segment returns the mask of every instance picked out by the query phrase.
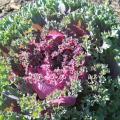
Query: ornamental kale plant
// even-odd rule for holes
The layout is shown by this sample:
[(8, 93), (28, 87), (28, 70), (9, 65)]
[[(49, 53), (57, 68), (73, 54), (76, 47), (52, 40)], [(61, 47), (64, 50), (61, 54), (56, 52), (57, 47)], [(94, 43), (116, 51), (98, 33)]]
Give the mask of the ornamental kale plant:
[(120, 94), (119, 96), (120, 88), (120, 69), (119, 65), (120, 61), (120, 44), (119, 40), (120, 36), (119, 32), (120, 30), (119, 21), (113, 10), (106, 5), (94, 5), (86, 0), (38, 0), (26, 5), (15, 15), (13, 14), (4, 18), (0, 22), (0, 53), (1, 57), (0, 70), (0, 120), (66, 120), (120, 120)]
[[(88, 76), (86, 66), (85, 68), (86, 63), (85, 58), (87, 59), (86, 53), (80, 42), (76, 39), (75, 39), (68, 37), (63, 33), (55, 30), (50, 30), (52, 31), (48, 32), (46, 36), (43, 36), (42, 40), (39, 42), (35, 42), (35, 40), (30, 41), (30, 42), (26, 48), (20, 50), (19, 52), (18, 63), (14, 63), (18, 65), (18, 67), (17, 68), (14, 64), (12, 68), (14, 73), (20, 77), (23, 77), (28, 87), (28, 92), (27, 90), (28, 93), (30, 88), (34, 93), (36, 93), (37, 94), (40, 100), (45, 100), (49, 96), (57, 92), (60, 92), (59, 99), (53, 101), (49, 98), (51, 103), (61, 105), (66, 105), (71, 106), (69, 105), (74, 105), (76, 100), (76, 96), (73, 96), (73, 94), (71, 90), (72, 83), (75, 81), (79, 81), (87, 79)], [(66, 95), (67, 93), (68, 95), (70, 91), (72, 96)]]

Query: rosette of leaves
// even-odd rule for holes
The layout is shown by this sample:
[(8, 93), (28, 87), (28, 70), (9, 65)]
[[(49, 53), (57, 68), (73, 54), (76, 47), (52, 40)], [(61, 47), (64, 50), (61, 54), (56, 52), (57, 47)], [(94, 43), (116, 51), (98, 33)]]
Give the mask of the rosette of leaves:
[[(87, 57), (87, 61), (93, 61), (89, 64), (87, 64), (87, 70), (89, 74), (88, 79), (81, 83), (75, 83), (71, 89), (73, 93), (65, 93), (71, 95), (77, 96), (77, 101), (75, 105), (71, 107), (56, 107), (52, 110), (55, 112), (51, 116), (52, 119), (88, 119), (86, 120), (92, 119), (105, 120), (103, 119), (119, 120), (119, 91), (120, 93), (119, 86), (119, 79), (116, 78), (119, 74), (119, 50), (120, 52), (119, 43), (119, 23), (113, 11), (108, 6), (98, 5), (93, 5), (85, 1), (78, 0), (76, 1), (66, 0), (68, 1), (43, 0), (45, 1), (39, 0), (34, 3), (27, 5), (23, 8), (19, 14), (26, 19), (24, 20), (20, 18), (22, 17), (18, 17), (18, 20), (14, 19), (12, 20), (21, 22), (15, 22), (14, 26), (13, 23), (9, 23), (8, 18), (5, 20), (8, 21), (7, 26), (12, 24), (13, 26), (10, 30), (10, 34), (5, 30), (6, 26), (2, 29), (1, 35), (2, 35), (1, 43), (9, 44), (13, 40), (12, 44), (15, 40), (10, 37), (18, 35), (15, 31), (19, 31), (18, 27), (21, 23), (21, 26), (25, 26), (26, 31), (32, 23), (26, 25), (25, 20), (29, 19), (37, 13), (41, 15), (47, 21), (45, 27), (45, 28), (50, 29), (50, 28), (59, 30), (64, 31), (65, 35), (66, 35), (78, 40), (84, 47), (86, 54), (87, 54), (93, 57)], [(17, 75), (23, 77), (26, 73), (24, 72), (28, 70), (24, 68), (23, 64), (27, 67), (30, 63), (27, 61), (31, 60), (31, 65), (32, 63), (35, 67), (36, 63), (41, 65), (41, 59), (44, 58), (44, 55), (39, 54), (39, 49), (35, 46), (37, 52), (33, 52), (27, 51), (26, 57), (23, 56), (24, 60), (21, 64), (17, 63), (16, 69), (13, 68)], [(24, 107), (28, 106), (27, 111), (30, 111), (30, 113), (34, 113), (33, 107), (28, 103), (27, 105), (25, 104), (27, 100), (27, 95), (26, 98), (21, 100), (22, 109), (24, 112)], [(18, 39), (18, 44), (22, 43), (23, 37), (26, 41), (27, 34), (20, 38), (22, 39)], [(59, 64), (59, 60), (52, 60), (57, 64), (53, 65), (52, 64), (53, 68), (57, 66), (62, 67)], [(26, 47), (21, 47), (22, 53), (26, 52)], [(81, 56), (77, 60), (78, 62), (85, 57)], [(38, 116), (38, 112), (36, 109), (35, 115), (36, 119)], [(31, 72), (35, 73), (36, 69), (35, 70), (30, 68)], [(3, 25), (7, 23), (3, 20), (1, 22)], [(33, 56), (27, 59), (31, 52)], [(55, 98), (58, 97), (60, 93), (56, 93)], [(35, 54), (39, 55), (39, 60), (36, 59), (38, 58)], [(22, 34), (24, 28), (20, 27), (20, 31), (22, 28)], [(42, 77), (40, 76), (32, 76), (33, 78), (36, 77)], [(25, 93), (22, 90), (21, 94)], [(33, 92), (37, 91), (35, 88)], [(116, 79), (111, 79), (111, 77), (114, 78)], [(61, 99), (58, 100), (61, 102)], [(34, 44), (32, 47), (34, 48)], [(51, 47), (48, 49), (52, 49)], [(14, 61), (12, 61), (15, 65)], [(5, 35), (2, 34), (3, 32)], [(15, 46), (14, 44), (11, 45)], [(30, 106), (32, 109), (31, 111)], [(29, 115), (32, 116), (32, 114)]]
[[(29, 43), (27, 47), (20, 50), (19, 49), (19, 53), (18, 62), (13, 61), (12, 65), (12, 69), (14, 73), (18, 76), (23, 78), (24, 79), (26, 83), (27, 93), (31, 94), (31, 90), (33, 91), (32, 92), (37, 94), (38, 98), (38, 100), (46, 100), (50, 105), (55, 106), (60, 106), (58, 105), (67, 106), (72, 106), (75, 104), (77, 93), (71, 86), (77, 84), (78, 82), (78, 88), (80, 88), (80, 82), (78, 81), (87, 79), (88, 75), (87, 76), (87, 71), (85, 68), (86, 62), (84, 58), (86, 57), (85, 51), (81, 44), (79, 43), (77, 39), (72, 39), (68, 37), (63, 33), (53, 30), (49, 32), (47, 36), (43, 36), (41, 41), (40, 42), (36, 42), (33, 40)], [(22, 84), (20, 82), (19, 86), (21, 92), (22, 90)], [(46, 112), (49, 112), (47, 107)], [(80, 89), (78, 90), (81, 91)]]

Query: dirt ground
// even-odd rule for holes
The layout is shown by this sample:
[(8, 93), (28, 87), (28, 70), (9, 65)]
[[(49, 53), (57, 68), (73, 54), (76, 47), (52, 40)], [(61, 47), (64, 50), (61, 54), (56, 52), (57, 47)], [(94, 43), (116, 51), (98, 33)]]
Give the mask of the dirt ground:
[(19, 10), (23, 4), (28, 3), (26, 2), (35, 1), (33, 0), (0, 0), (0, 18), (1, 18), (10, 13), (11, 12)]

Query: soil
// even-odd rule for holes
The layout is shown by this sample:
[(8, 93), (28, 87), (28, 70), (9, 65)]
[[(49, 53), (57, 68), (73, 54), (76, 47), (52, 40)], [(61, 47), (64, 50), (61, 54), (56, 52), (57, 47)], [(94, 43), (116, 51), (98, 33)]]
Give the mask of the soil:
[(0, 18), (1, 18), (12, 12), (19, 10), (23, 4), (27, 4), (25, 3), (30, 2), (34, 0), (0, 0)]

